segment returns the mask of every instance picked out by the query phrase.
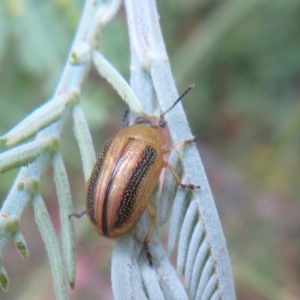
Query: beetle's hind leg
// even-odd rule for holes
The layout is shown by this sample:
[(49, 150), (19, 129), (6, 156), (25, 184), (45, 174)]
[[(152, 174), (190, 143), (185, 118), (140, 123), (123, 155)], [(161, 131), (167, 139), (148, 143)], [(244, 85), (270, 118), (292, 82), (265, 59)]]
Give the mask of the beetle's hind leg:
[(74, 218), (75, 219), (79, 219), (88, 213), (86, 212), (88, 211), (84, 211), (80, 213), (73, 213), (69, 215), (69, 218), (70, 220)]
[(153, 266), (153, 263), (152, 256), (149, 249), (149, 242), (155, 226), (156, 218), (155, 212), (154, 208), (152, 204), (148, 203), (147, 206), (147, 210), (149, 214), (151, 222), (150, 228), (149, 229), (144, 239), (143, 245), (144, 243), (144, 249), (146, 253), (146, 255), (150, 265)]

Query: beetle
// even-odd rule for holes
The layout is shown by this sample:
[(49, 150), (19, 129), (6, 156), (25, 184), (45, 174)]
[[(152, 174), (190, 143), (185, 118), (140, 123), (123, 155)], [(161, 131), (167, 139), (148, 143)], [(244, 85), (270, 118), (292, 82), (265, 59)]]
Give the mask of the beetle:
[[(155, 116), (143, 116), (137, 117), (134, 124), (120, 130), (114, 138), (107, 140), (104, 144), (87, 184), (87, 188), (86, 211), (81, 214), (72, 214), (71, 216), (78, 218), (85, 214), (87, 214), (93, 226), (100, 235), (110, 238), (116, 238), (125, 235), (136, 225), (146, 208), (151, 220), (151, 225), (144, 239), (144, 246), (150, 265), (152, 265), (152, 257), (148, 248), (149, 241), (155, 225), (155, 211), (149, 200), (154, 191), (155, 187), (157, 186), (162, 169), (167, 167), (172, 173), (177, 184), (183, 188), (194, 189), (200, 187), (193, 184), (186, 184), (182, 183), (174, 168), (164, 160), (165, 155), (169, 153), (174, 147), (168, 147), (166, 133), (167, 123), (164, 119), (165, 114), (169, 112), (190, 91), (193, 86), (191, 85), (184, 92), (173, 104), (170, 108), (163, 112), (159, 117)], [(195, 137), (180, 143), (175, 147), (195, 142)]]

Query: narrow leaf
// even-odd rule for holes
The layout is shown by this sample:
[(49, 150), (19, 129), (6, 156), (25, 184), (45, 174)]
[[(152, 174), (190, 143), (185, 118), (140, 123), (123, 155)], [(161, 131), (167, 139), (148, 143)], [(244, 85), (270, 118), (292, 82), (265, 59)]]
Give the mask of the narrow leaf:
[(177, 272), (175, 272), (174, 268), (169, 261), (170, 260), (165, 259), (161, 264), (157, 271), (159, 275), (160, 279), (160, 285), (162, 290), (164, 294), (164, 299), (188, 300), (188, 296), (186, 291), (184, 288), (180, 278), (179, 277)]
[(113, 87), (123, 100), (127, 103), (131, 110), (137, 113), (143, 113), (144, 111), (138, 99), (129, 85), (116, 69), (106, 59), (99, 51), (95, 51), (93, 55), (93, 60), (98, 71), (100, 75), (108, 81)]
[(18, 231), (14, 236), (14, 241), (15, 245), (19, 251), (23, 259), (26, 260), (28, 258), (29, 254), (26, 242), (23, 235), (22, 235), (20, 231)]
[[(15, 216), (9, 216), (3, 213), (2, 213), (0, 217), (0, 237), (1, 237), (6, 234), (14, 235), (13, 234), (19, 229), (20, 219), (19, 217)], [(2, 246), (0, 242), (0, 250)], [(1, 242), (1, 238), (0, 240)]]
[(186, 263), (189, 244), (195, 224), (197, 220), (198, 215), (197, 208), (197, 204), (193, 201), (192, 201), (189, 206), (186, 212), (184, 220), (182, 226), (179, 241), (178, 247), (177, 264), (177, 270), (182, 274), (185, 269)]
[(106, 2), (102, 2), (97, 10), (95, 21), (97, 22), (97, 25), (102, 27), (110, 21), (111, 21), (118, 11), (122, 2), (121, 0), (114, 0), (112, 1)]
[(116, 300), (131, 299), (137, 299), (142, 300), (147, 299), (144, 289), (142, 285), (142, 281), (138, 263), (136, 258), (139, 257), (135, 255), (135, 243), (131, 236), (126, 236), (118, 241), (115, 246), (113, 252), (112, 257), (111, 276), (112, 286), (114, 294)]
[(92, 171), (96, 158), (90, 131), (87, 123), (84, 114), (80, 105), (76, 105), (73, 109), (73, 127), (76, 139), (79, 146), (80, 153), (82, 161), (85, 181), (87, 181)]
[(190, 294), (194, 296), (196, 295), (197, 290), (203, 269), (209, 254), (209, 245), (206, 239), (204, 239), (201, 244), (198, 251), (197, 256), (196, 256), (192, 272), (191, 285), (190, 290)]
[(202, 299), (202, 297), (206, 289), (211, 277), (213, 276), (214, 264), (212, 257), (208, 257), (210, 258), (207, 260), (205, 265), (202, 271), (201, 277), (199, 283), (196, 296), (195, 295), (195, 299)]
[[(150, 243), (151, 247), (149, 247), (150, 251), (154, 258), (154, 268), (159, 280), (160, 287), (165, 299), (170, 299), (187, 300), (188, 296), (183, 286), (181, 278), (177, 275), (179, 275), (174, 268), (169, 259), (159, 237), (155, 231), (152, 237)], [(148, 281), (144, 283), (148, 285)]]
[(165, 299), (160, 284), (159, 278), (153, 268), (147, 264), (143, 264), (140, 269), (141, 271), (142, 278), (148, 296), (150, 300), (161, 300)]
[(71, 193), (68, 179), (65, 167), (60, 153), (56, 153), (53, 158), (54, 178), (55, 183), (57, 192), (59, 207), (61, 228), (62, 244), (63, 257), (66, 264), (68, 280), (71, 286), (74, 287), (75, 281), (75, 273), (76, 269), (75, 264), (75, 235), (73, 222), (70, 221), (69, 216), (73, 211), (71, 197)]
[(201, 241), (203, 238), (203, 233), (204, 231), (202, 223), (197, 223), (195, 227), (192, 235), (188, 245), (189, 245), (184, 275), (185, 275), (185, 285), (187, 289), (190, 289), (190, 286), (192, 278), (192, 272), (194, 265), (195, 259), (199, 249)]
[(62, 300), (67, 299), (67, 291), (65, 279), (65, 273), (61, 254), (57, 237), (56, 236), (54, 228), (47, 210), (45, 204), (43, 200), (38, 193), (33, 200), (33, 204), (35, 216), (35, 220), (37, 224), (46, 248), (51, 269), (53, 279), (54, 283), (54, 287), (56, 299)]
[(182, 224), (185, 211), (187, 204), (188, 199), (186, 197), (186, 192), (184, 191), (178, 191), (174, 200), (174, 203), (170, 219), (169, 231), (168, 240), (168, 253), (172, 253), (176, 246), (176, 242), (178, 237), (178, 234)]
[[(201, 299), (206, 300), (206, 299), (208, 300), (212, 299), (213, 295), (216, 294), (216, 298), (218, 295), (220, 299), (221, 298), (219, 294), (219, 290), (217, 289), (218, 279), (216, 275), (214, 273), (210, 278), (205, 287), (205, 289), (202, 294)], [(198, 296), (197, 295), (195, 299), (197, 299)]]
[(6, 151), (0, 154), (0, 172), (4, 172), (10, 169), (21, 166), (27, 164), (31, 162), (39, 156), (51, 142), (53, 140), (48, 138), (46, 139), (41, 139), (30, 142), (27, 143)]
[(69, 104), (73, 104), (77, 101), (78, 97), (78, 92), (73, 92), (75, 91), (58, 96), (56, 99), (51, 99), (43, 105), (36, 109), (23, 120), (2, 137), (0, 139), (4, 141), (6, 145), (11, 146), (21, 142), (31, 137), (44, 128), (59, 119), (66, 109)]

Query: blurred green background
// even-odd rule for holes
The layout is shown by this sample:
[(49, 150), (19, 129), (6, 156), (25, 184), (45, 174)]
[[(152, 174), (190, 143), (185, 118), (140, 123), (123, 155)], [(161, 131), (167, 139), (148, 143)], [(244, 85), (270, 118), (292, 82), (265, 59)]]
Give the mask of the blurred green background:
[[(179, 91), (192, 82), (197, 86), (189, 95), (184, 104), (193, 133), (197, 136), (199, 149), (206, 167), (227, 240), (233, 268), (238, 299), (244, 300), (253, 299), (300, 299), (300, 209), (299, 198), (300, 101), (300, 2), (296, 0), (226, 0), (197, 0), (173, 1), (157, 0), (163, 34)], [(67, 0), (40, 1), (36, 0), (0, 0), (0, 135), (4, 133), (36, 107), (51, 96), (60, 77), (78, 23), (83, 1)], [(4, 262), (10, 277), (10, 289), (8, 293), (0, 293), (0, 299), (53, 299), (52, 283), (44, 247), (33, 220), (31, 206), (26, 212), (22, 221), (22, 229), (29, 247), (30, 255), (29, 261), (23, 262), (12, 244), (6, 248)], [(87, 220), (75, 222), (78, 237), (77, 258), (77, 287), (71, 294), (71, 299), (111, 299), (109, 259), (113, 242), (98, 237), (89, 226)], [(83, 104), (97, 151), (105, 139), (117, 132), (125, 105), (108, 85), (92, 69), (83, 87)], [(129, 53), (125, 14), (123, 9), (114, 21), (105, 28), (99, 40), (99, 48), (113, 63), (128, 80), (129, 74)], [(84, 186), (78, 150), (72, 132), (71, 123), (68, 123), (62, 137), (62, 149), (65, 155), (76, 211), (84, 209)], [(50, 168), (43, 183), (43, 193), (54, 222), (59, 231), (56, 197), (52, 181), (52, 173)], [(0, 202), (5, 198), (16, 174), (16, 170), (0, 175)]]

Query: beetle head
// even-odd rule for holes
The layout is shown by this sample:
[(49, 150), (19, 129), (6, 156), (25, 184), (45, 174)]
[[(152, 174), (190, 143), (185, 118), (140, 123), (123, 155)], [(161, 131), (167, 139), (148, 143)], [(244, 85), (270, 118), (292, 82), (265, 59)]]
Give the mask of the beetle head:
[(148, 126), (152, 128), (165, 128), (167, 123), (164, 119), (163, 117), (151, 116), (139, 116), (141, 117), (137, 117), (135, 121), (135, 124), (143, 124)]

